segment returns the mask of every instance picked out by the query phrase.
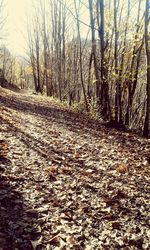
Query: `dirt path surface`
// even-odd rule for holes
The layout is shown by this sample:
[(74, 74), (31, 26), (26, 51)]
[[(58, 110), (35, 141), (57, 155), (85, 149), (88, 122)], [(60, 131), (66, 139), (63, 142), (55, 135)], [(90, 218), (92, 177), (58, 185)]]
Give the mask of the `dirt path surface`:
[(3, 148), (9, 149), (6, 158), (0, 151), (0, 249), (4, 250), (57, 249), (63, 250), (67, 249), (84, 249), (88, 250), (103, 249), (150, 249), (150, 231), (149, 226), (150, 204), (149, 176), (150, 154), (150, 141), (131, 134), (119, 132), (93, 123), (85, 118), (70, 111), (51, 104), (46, 98), (31, 95), (16, 93), (0, 89), (0, 144), (3, 144)]

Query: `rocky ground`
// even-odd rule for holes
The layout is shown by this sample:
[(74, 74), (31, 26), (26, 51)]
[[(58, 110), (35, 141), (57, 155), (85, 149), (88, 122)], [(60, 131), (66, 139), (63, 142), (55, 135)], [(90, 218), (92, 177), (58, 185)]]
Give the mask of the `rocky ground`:
[(119, 132), (114, 129), (110, 129), (68, 109), (59, 107), (46, 98), (27, 94), (16, 93), (0, 88), (0, 249), (5, 250), (42, 250), (58, 249), (62, 250), (77, 249), (82, 250), (115, 249), (150, 249), (150, 229), (149, 225), (150, 205), (149, 167), (150, 163), (150, 141), (131, 133)]

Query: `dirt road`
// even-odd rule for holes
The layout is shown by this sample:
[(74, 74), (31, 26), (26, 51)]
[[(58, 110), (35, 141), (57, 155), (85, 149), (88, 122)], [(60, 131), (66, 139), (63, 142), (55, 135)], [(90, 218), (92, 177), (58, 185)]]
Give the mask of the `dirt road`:
[(95, 125), (93, 121), (89, 121), (83, 116), (53, 104), (47, 98), (26, 94), (16, 93), (0, 89), (0, 139), (4, 140), (8, 146), (8, 152), (7, 157), (0, 157), (0, 249), (6, 250), (55, 249), (84, 249), (88, 250), (103, 249), (150, 249), (150, 235), (148, 215), (150, 211), (149, 169), (150, 141), (131, 134), (119, 132), (113, 129), (109, 129), (101, 125)]

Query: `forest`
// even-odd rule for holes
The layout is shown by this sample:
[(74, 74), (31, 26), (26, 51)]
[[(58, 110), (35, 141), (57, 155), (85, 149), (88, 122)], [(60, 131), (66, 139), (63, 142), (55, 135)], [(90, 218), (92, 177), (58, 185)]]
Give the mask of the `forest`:
[(39, 1), (36, 5), (34, 13), (31, 19), (27, 24), (27, 54), (26, 61), (22, 62), (16, 63), (5, 46), (1, 48), (1, 56), (2, 72), (4, 76), (9, 82), (18, 84), (23, 88), (35, 88), (36, 93), (42, 93), (68, 103), (68, 105), (75, 105), (81, 111), (109, 122), (112, 126), (125, 128), (137, 131), (149, 138), (150, 123), (149, 112), (150, 112), (149, 89), (150, 72), (149, 65), (150, 58), (149, 39), (149, 1), (137, 0), (133, 1), (129, 0), (124, 1), (118, 0), (114, 1), (110, 0), (103, 1), (89, 0), (88, 2), (80, 1), (70, 1), (56, 0), (54, 1)]
[[(23, 55), (15, 55), (4, 39), (7, 20), (2, 13), (7, 4), (4, 0), (0, 0), (0, 124), (0, 250), (115, 250), (119, 249), (128, 250), (150, 250), (150, 231), (149, 227), (150, 199), (150, 63), (150, 0), (32, 0), (29, 12), (25, 19), (25, 24), (21, 31), (25, 41), (25, 51)], [(26, 6), (28, 0), (22, 0)]]

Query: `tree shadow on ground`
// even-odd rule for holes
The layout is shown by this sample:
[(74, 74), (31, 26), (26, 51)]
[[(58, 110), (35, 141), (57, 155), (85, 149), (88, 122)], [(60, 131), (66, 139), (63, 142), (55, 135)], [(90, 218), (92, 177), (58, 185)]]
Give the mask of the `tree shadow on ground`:
[(141, 143), (135, 135), (131, 133), (127, 133), (125, 134), (120, 131), (117, 131), (116, 129), (105, 126), (101, 123), (100, 122), (90, 118), (83, 114), (74, 112), (73, 111), (56, 107), (48, 106), (48, 104), (34, 103), (30, 103), (27, 101), (23, 101), (20, 99), (15, 99), (7, 97), (1, 96), (0, 99), (0, 103), (4, 104), (6, 107), (19, 111), (25, 112), (29, 114), (36, 114), (49, 121), (55, 121), (61, 125), (65, 125), (66, 126), (72, 131), (78, 133), (91, 133), (89, 134), (95, 137), (95, 138), (104, 139), (108, 136), (113, 136), (112, 143), (112, 147), (114, 143), (118, 143), (120, 148), (121, 147), (123, 148), (121, 149), (129, 150), (129, 142), (134, 143), (135, 146), (136, 144), (136, 149), (140, 148), (141, 147)]
[[(31, 244), (31, 240), (35, 240), (38, 236), (34, 227), (34, 221), (37, 220), (38, 214), (33, 217), (27, 212), (31, 210), (29, 205), (25, 203), (24, 199), (19, 191), (19, 188), (22, 184), (22, 180), (14, 176), (12, 176), (6, 173), (5, 169), (11, 168), (11, 163), (5, 158), (0, 158), (0, 249), (5, 250), (17, 250), (15, 249), (24, 250), (28, 250), (33, 249)], [(9, 162), (9, 167), (8, 165)]]
[[(11, 124), (11, 130), (15, 132), (19, 136), (21, 141), (29, 148), (38, 153), (38, 155), (39, 155), (47, 160), (49, 160), (53, 163), (60, 165), (65, 158), (65, 164), (69, 164), (69, 165), (73, 163), (75, 165), (79, 167), (84, 166), (85, 168), (85, 164), (84, 161), (80, 159), (80, 160), (75, 158), (71, 156), (61, 148), (56, 148), (52, 145), (46, 142), (36, 138), (30, 134), (24, 131), (18, 127), (13, 124)], [(8, 122), (1, 118), (1, 119), (4, 123), (6, 122), (9, 124)]]

